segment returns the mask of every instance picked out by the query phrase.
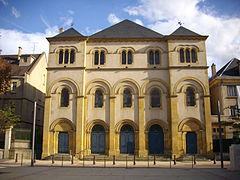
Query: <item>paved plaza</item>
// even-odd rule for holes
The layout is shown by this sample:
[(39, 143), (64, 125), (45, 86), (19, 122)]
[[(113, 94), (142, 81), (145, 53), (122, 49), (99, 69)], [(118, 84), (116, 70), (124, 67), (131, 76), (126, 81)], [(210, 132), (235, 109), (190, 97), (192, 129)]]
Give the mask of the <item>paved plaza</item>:
[(112, 162), (106, 162), (106, 164), (103, 162), (98, 162), (94, 165), (89, 161), (84, 163), (84, 168), (82, 162), (75, 162), (72, 166), (71, 162), (66, 162), (56, 161), (53, 165), (51, 161), (37, 161), (34, 167), (30, 167), (30, 161), (23, 161), (22, 167), (20, 162), (16, 163), (13, 161), (5, 161), (1, 160), (0, 163), (0, 179), (3, 180), (15, 180), (13, 179), (22, 180), (72, 180), (78, 179), (85, 180), (97, 180), (101, 179), (108, 180), (112, 179), (117, 180), (132, 179), (143, 180), (148, 179), (152, 180), (156, 179), (169, 180), (186, 180), (190, 179), (199, 180), (240, 180), (240, 171), (229, 171), (229, 162), (225, 162), (225, 168), (223, 169), (220, 168), (220, 163), (214, 164), (211, 162), (197, 162), (197, 164), (192, 167), (192, 162), (179, 162), (175, 165), (171, 164), (171, 169), (169, 162), (158, 162), (155, 166), (151, 161), (149, 164), (150, 169), (148, 166), (148, 162), (137, 162), (134, 166), (132, 162), (128, 162), (126, 169), (126, 162), (116, 162), (116, 165), (112, 165)]

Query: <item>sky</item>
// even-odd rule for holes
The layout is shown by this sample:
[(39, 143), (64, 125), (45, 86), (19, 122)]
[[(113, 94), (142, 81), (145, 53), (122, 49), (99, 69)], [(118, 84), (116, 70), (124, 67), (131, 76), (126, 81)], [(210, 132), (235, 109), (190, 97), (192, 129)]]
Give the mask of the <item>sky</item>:
[(199, 34), (209, 36), (206, 42), (207, 56), (207, 61), (209, 66), (214, 62), (217, 66), (218, 70), (231, 59), (235, 57), (240, 59), (240, 0), (87, 0), (0, 0), (0, 46), (1, 54), (16, 54), (20, 45), (23, 49), (23, 53), (39, 53), (44, 52), (48, 53), (49, 45), (45, 37), (51, 37), (57, 34), (60, 27), (66, 29), (73, 27), (82, 34), (87, 36), (104, 29), (125, 19), (128, 19), (153, 30), (165, 35), (169, 35), (180, 26), (177, 22), (181, 22), (183, 26)]

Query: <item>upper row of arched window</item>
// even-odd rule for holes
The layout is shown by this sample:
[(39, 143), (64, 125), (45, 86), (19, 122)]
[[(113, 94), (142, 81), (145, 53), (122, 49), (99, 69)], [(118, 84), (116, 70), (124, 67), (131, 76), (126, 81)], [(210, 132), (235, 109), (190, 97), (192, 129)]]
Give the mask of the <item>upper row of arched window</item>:
[(181, 48), (179, 52), (180, 59), (180, 63), (196, 63), (197, 61), (197, 54), (195, 49), (191, 49), (191, 51), (188, 47), (187, 49)]
[(59, 64), (73, 64), (75, 61), (75, 50), (73, 49), (69, 49), (71, 50), (67, 49), (63, 50), (64, 49), (60, 49), (59, 54)]

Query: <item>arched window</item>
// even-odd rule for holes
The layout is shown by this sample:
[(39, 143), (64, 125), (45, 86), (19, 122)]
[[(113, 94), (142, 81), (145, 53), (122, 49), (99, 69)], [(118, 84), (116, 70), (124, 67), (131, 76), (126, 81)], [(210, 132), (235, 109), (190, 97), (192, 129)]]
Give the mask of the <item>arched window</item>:
[(191, 58), (193, 63), (196, 63), (197, 59), (196, 52), (193, 48), (191, 51)]
[(94, 57), (94, 65), (98, 65), (99, 63), (99, 55), (98, 51), (96, 51)]
[(185, 62), (184, 57), (184, 50), (182, 49), (180, 49), (180, 62), (183, 63)]
[(122, 51), (122, 64), (126, 64), (126, 51)]
[(123, 107), (131, 107), (132, 105), (132, 95), (130, 90), (126, 89), (125, 89), (123, 93)]
[(187, 106), (195, 106), (196, 102), (195, 101), (195, 92), (194, 88), (190, 87), (189, 86), (186, 90), (186, 100)]
[(156, 51), (155, 52), (155, 63), (156, 65), (160, 64), (160, 55), (159, 57), (160, 54), (158, 50)]
[(96, 90), (95, 95), (95, 108), (99, 108), (103, 107), (103, 94), (101, 90)]
[(63, 62), (63, 50), (60, 50), (59, 53), (59, 64), (62, 64)]
[(190, 63), (190, 53), (189, 49), (186, 49), (186, 62), (189, 63)]
[(152, 65), (154, 64), (154, 52), (151, 50), (149, 53), (149, 64)]
[(64, 64), (68, 64), (69, 58), (69, 50), (65, 50), (65, 53)]
[(61, 107), (68, 107), (69, 103), (69, 90), (65, 88), (63, 88), (61, 92)]
[(128, 64), (132, 64), (132, 52), (130, 51), (128, 51)]
[(71, 50), (70, 55), (70, 63), (73, 64), (75, 60), (75, 51), (73, 50)]
[(100, 65), (103, 65), (105, 61), (105, 55), (104, 51), (101, 51), (100, 56)]
[(160, 91), (157, 89), (153, 89), (150, 94), (151, 98), (151, 107), (160, 107)]

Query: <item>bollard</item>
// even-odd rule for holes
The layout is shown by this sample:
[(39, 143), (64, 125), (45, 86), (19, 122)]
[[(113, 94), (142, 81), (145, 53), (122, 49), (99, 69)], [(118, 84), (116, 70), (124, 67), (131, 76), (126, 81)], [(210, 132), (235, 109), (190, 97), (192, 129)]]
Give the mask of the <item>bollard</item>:
[(73, 166), (74, 162), (74, 157), (72, 153), (71, 163)]
[(128, 159), (126, 154), (126, 170), (128, 167)]
[(194, 159), (193, 161), (194, 156), (192, 154), (192, 169), (193, 167), (194, 162), (193, 164)]
[(16, 153), (15, 162), (16, 164), (18, 161), (18, 153)]
[(83, 157), (83, 169), (85, 165), (84, 163), (85, 159), (84, 158), (84, 154)]
[(136, 165), (136, 156), (135, 158), (136, 155), (134, 153), (133, 161), (133, 165)]
[(113, 165), (115, 165), (115, 154), (113, 157)]
[(106, 168), (106, 154), (104, 157), (104, 168)]
[(156, 157), (154, 153), (154, 165), (156, 165)]
[(172, 168), (171, 162), (172, 160), (172, 155), (170, 155), (170, 168)]
[(62, 156), (62, 168), (63, 166), (63, 154)]
[(196, 165), (196, 157), (194, 153), (194, 165)]
[(4, 159), (4, 151), (2, 151), (2, 159)]
[(23, 164), (23, 154), (21, 154), (21, 167)]
[(35, 152), (34, 159), (34, 163), (36, 163), (36, 154)]
[(149, 167), (149, 154), (148, 156), (148, 169)]
[(95, 165), (95, 154), (93, 157), (93, 165)]
[(216, 163), (216, 154), (214, 154), (214, 159), (213, 160), (215, 165)]
[(54, 164), (54, 155), (52, 155), (52, 164)]
[(176, 155), (174, 155), (174, 165), (176, 165)]

